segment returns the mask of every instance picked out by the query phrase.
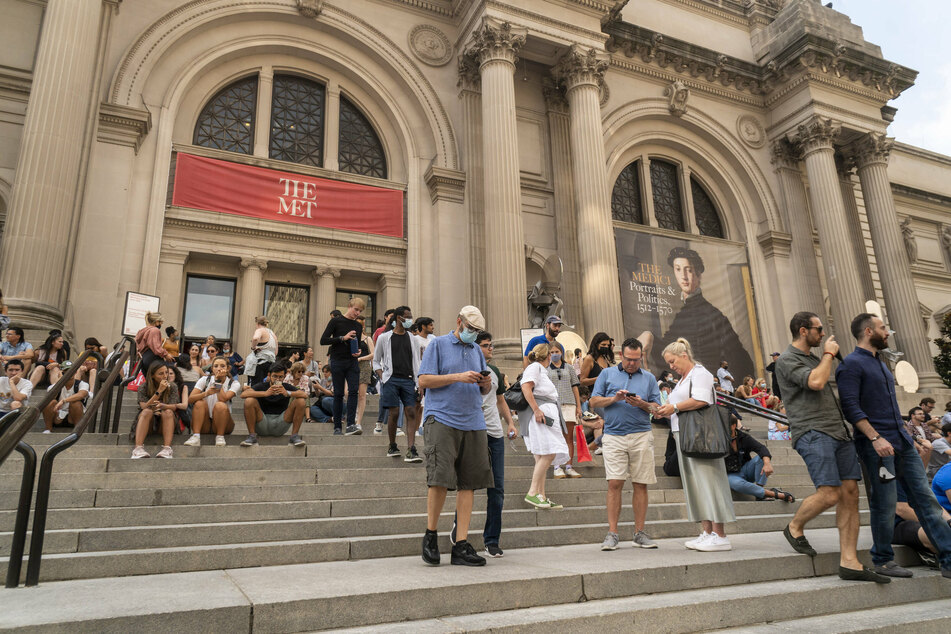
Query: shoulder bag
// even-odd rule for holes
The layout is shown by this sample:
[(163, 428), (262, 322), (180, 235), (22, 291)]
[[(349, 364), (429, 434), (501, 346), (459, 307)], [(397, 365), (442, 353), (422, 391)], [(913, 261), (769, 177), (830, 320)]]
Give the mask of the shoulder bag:
[[(699, 409), (682, 412), (678, 414), (681, 453), (687, 457), (701, 459), (709, 459), (724, 458), (730, 451), (729, 414), (725, 408), (716, 404), (716, 396), (714, 392), (713, 397), (713, 405), (707, 405)], [(689, 393), (692, 399), (692, 379)]]
[(522, 391), (520, 382), (521, 378), (520, 374), (516, 381), (504, 392), (503, 397), (509, 408), (517, 412), (527, 408), (528, 404)]

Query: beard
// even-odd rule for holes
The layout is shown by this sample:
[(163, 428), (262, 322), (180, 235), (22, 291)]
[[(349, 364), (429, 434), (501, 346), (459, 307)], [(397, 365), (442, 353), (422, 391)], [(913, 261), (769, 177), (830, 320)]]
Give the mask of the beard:
[(869, 340), (870, 344), (877, 350), (883, 350), (888, 348), (887, 338), (883, 337), (880, 335), (873, 334)]

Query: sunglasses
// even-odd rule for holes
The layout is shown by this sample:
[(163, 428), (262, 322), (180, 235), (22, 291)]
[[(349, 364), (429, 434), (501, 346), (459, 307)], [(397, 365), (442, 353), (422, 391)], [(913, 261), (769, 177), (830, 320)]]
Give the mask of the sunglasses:
[(491, 343), (483, 343), (479, 345), (481, 346), (479, 347), (490, 349), (494, 349), (494, 345)]
[(820, 333), (824, 332), (823, 331), (823, 326), (819, 325), (821, 326), (811, 326), (806, 329), (809, 330), (813, 330), (813, 329)]

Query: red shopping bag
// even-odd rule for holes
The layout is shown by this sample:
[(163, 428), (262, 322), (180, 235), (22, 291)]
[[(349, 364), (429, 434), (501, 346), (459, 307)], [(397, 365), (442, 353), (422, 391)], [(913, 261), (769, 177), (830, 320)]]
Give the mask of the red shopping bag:
[(127, 389), (136, 393), (140, 387), (145, 384), (145, 379), (144, 374), (140, 371), (134, 380), (128, 384)]
[(593, 459), (587, 446), (587, 442), (582, 425), (579, 424), (575, 426), (576, 443), (577, 447), (576, 452), (577, 463), (593, 461)]

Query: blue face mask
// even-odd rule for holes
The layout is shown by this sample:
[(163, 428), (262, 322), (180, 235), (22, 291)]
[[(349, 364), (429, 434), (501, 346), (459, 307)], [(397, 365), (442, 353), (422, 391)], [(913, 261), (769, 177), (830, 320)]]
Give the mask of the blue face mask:
[(465, 328), (462, 328), (459, 334), (459, 337), (462, 342), (467, 344), (471, 344), (475, 343), (478, 333), (469, 330)]
[(402, 321), (402, 325), (405, 329), (409, 329), (411, 328), (413, 324), (413, 320), (411, 319), (405, 319), (403, 320)]
[(551, 362), (557, 364), (561, 362), (562, 356), (561, 354), (552, 354), (551, 357)]

